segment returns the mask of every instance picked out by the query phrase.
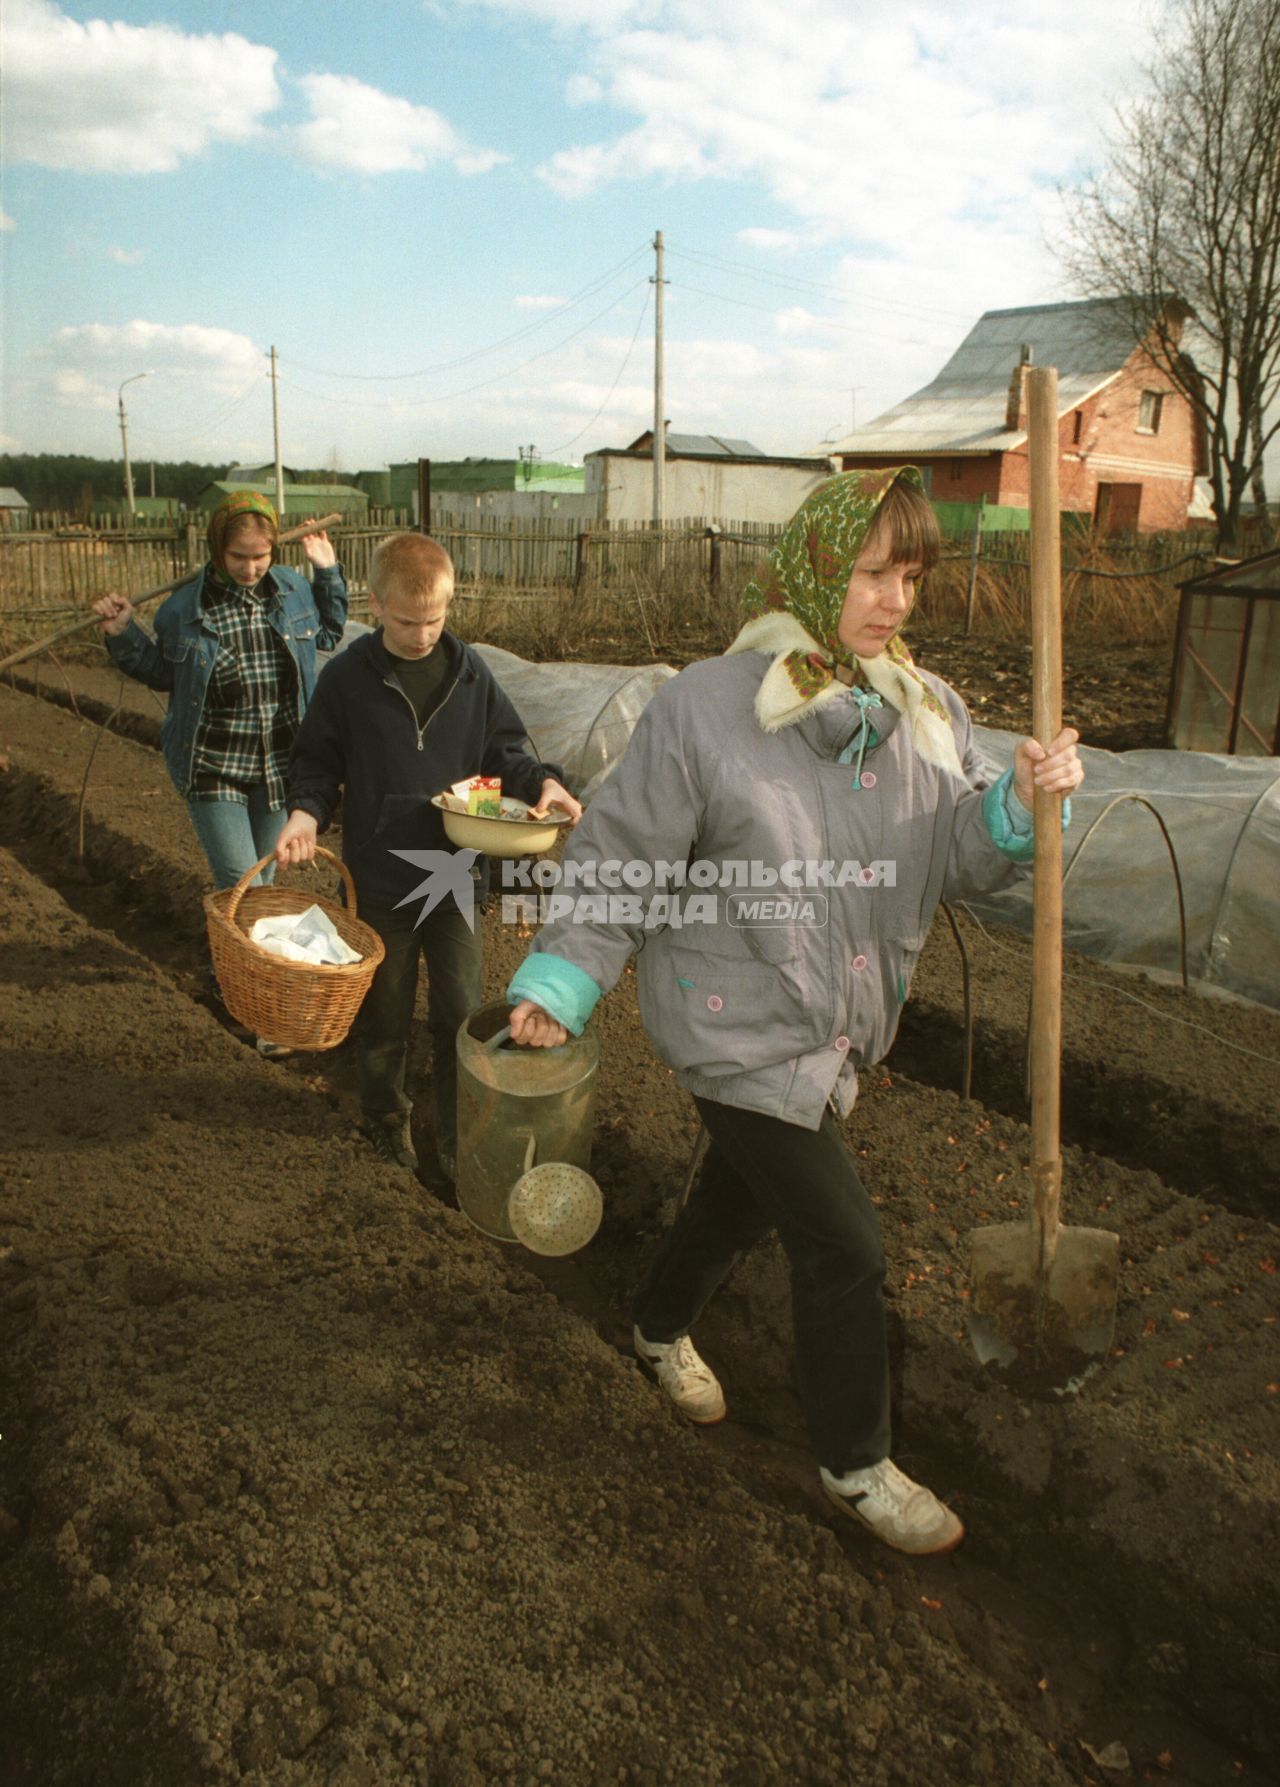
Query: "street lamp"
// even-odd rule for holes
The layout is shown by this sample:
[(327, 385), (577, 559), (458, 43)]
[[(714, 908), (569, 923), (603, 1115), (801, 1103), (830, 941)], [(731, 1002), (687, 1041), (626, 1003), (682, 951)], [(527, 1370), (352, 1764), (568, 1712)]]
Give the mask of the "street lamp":
[(135, 514), (135, 500), (128, 445), (126, 415), (123, 397), (123, 390), (127, 384), (154, 374), (149, 370), (132, 376), (121, 383), (118, 393), (119, 418), (123, 450), (125, 489), (128, 511), (131, 517)]

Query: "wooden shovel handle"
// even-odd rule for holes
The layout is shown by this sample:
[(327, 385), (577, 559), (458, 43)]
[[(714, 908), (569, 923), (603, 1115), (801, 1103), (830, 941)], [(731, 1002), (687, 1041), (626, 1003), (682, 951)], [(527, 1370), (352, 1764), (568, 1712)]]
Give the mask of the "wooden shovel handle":
[[(1035, 833), (1031, 1043), (1032, 1169), (1035, 1194), (1035, 1218), (1048, 1251), (1058, 1230), (1061, 1182), (1060, 1103), (1062, 932), (1062, 796), (1036, 790), (1034, 798)], [(1059, 499), (1058, 381), (1056, 368), (1032, 368), (1027, 376), (1029, 422), (1033, 735), (1047, 749), (1062, 725), (1061, 549)]]
[[(100, 616), (89, 612), (43, 639), (15, 651), (0, 660), (0, 672), (50, 648), (62, 640), (99, 622)], [(301, 524), (280, 534), (279, 544), (291, 543), (306, 536), (323, 531), (342, 520), (340, 513), (335, 512), (322, 518)], [(170, 582), (131, 597), (131, 605), (135, 608), (173, 591), (192, 577), (193, 571), (189, 568)]]

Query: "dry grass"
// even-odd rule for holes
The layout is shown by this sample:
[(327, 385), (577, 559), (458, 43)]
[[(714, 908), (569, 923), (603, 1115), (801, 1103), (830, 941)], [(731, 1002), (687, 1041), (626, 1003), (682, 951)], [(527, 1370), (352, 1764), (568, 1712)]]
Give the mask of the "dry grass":
[[(463, 638), (490, 642), (529, 659), (635, 663), (660, 660), (678, 665), (722, 651), (742, 624), (740, 594), (756, 568), (751, 549), (725, 544), (719, 589), (711, 590), (706, 536), (666, 538), (657, 567), (654, 540), (641, 532), (614, 543), (591, 559), (591, 573), (577, 585), (514, 590), (508, 584), (463, 582), (455, 598), (451, 622)], [(1198, 566), (1186, 558), (1198, 550), (1202, 566), (1210, 561), (1206, 536), (1188, 533), (1146, 537), (1137, 542), (1095, 542), (1088, 534), (1064, 540), (1064, 634), (1070, 642), (1156, 644), (1172, 639), (1178, 605), (1178, 583), (1194, 575)], [(985, 539), (975, 589), (973, 635), (980, 638), (1025, 640), (1029, 635), (1028, 537), (999, 534)], [(72, 578), (74, 606), (50, 613), (47, 596), (32, 603), (31, 565), (8, 562), (8, 589), (0, 587), (0, 639), (7, 648), (44, 636), (97, 592)], [(911, 622), (914, 633), (963, 633), (970, 571), (968, 555), (959, 542), (949, 542), (942, 561), (930, 576)], [(355, 595), (352, 618), (369, 620), (367, 597)], [(88, 632), (83, 649), (96, 654), (96, 634)]]
[[(702, 568), (673, 560), (656, 578), (635, 567), (605, 580), (589, 578), (577, 589), (513, 595), (500, 589), (463, 590), (455, 600), (454, 621), (464, 637), (484, 640), (531, 659), (683, 663), (724, 650), (742, 624), (741, 591), (752, 573), (743, 565), (713, 593)], [(1142, 565), (1171, 566), (1200, 543), (1188, 535), (1171, 535), (1133, 547), (1083, 540), (1068, 542), (1064, 551), (1063, 606), (1064, 636), (1068, 641), (1104, 644), (1158, 644), (1172, 640), (1178, 609), (1178, 583), (1196, 574), (1197, 564), (1188, 561), (1153, 576)], [(978, 568), (972, 629), (975, 637), (1026, 640), (1030, 633), (1027, 539), (1025, 535), (986, 556)], [(963, 632), (969, 577), (968, 555), (945, 557), (928, 579), (912, 619), (912, 632)]]
[[(1172, 638), (1179, 605), (1178, 582), (1195, 575), (1197, 566), (1188, 562), (1159, 576), (1146, 573), (1133, 563), (1132, 554), (1085, 542), (1065, 549), (1062, 591), (1064, 636), (1097, 642), (1156, 643)], [(979, 566), (975, 589), (973, 631), (976, 635), (1003, 638), (1027, 638), (1030, 630), (1030, 579), (1024, 544), (1020, 558), (988, 556)], [(912, 625), (951, 631), (964, 628), (969, 578), (968, 560), (947, 559), (930, 575)], [(1175, 535), (1156, 564), (1170, 564), (1187, 553), (1187, 543)]]

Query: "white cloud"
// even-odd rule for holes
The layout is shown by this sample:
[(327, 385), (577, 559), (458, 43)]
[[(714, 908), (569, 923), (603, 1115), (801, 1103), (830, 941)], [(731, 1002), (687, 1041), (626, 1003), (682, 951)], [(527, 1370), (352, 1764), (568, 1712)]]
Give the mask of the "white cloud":
[(464, 175), (484, 173), (506, 158), (496, 151), (472, 149), (439, 112), (386, 93), (349, 76), (321, 74), (302, 77), (299, 82), (313, 114), (307, 122), (287, 133), (298, 158), (320, 169), (340, 169), (368, 175), (424, 169), (446, 160)]
[[(536, 172), (558, 195), (573, 201), (617, 184), (656, 179), (672, 185), (720, 180), (760, 192), (771, 224), (738, 230), (745, 259), (798, 249), (840, 248), (844, 262), (822, 282), (833, 289), (780, 308), (778, 287), (745, 279), (751, 267), (715, 268), (678, 259), (684, 243), (668, 235), (670, 299), (675, 306), (682, 280), (771, 312), (784, 357), (808, 340), (822, 367), (784, 358), (759, 370), (788, 426), (803, 428), (828, 393), (856, 386), (858, 418), (866, 420), (932, 377), (982, 311), (1064, 295), (1043, 236), (1056, 206), (1055, 185), (1096, 154), (1112, 95), (1129, 86), (1173, 0), (1073, 0), (995, 0), (986, 10), (960, 9), (947, 0), (788, 0), (735, 0), (559, 0), (459, 0), (545, 22), (560, 35), (570, 93), (599, 92), (590, 139), (565, 141)], [(722, 386), (742, 417), (760, 411), (742, 378), (725, 375)]]
[(121, 246), (113, 245), (106, 250), (106, 255), (109, 260), (121, 266), (132, 266), (140, 264), (145, 258), (145, 249), (128, 249)]
[(745, 246), (768, 252), (784, 252), (800, 246), (804, 239), (800, 231), (750, 227), (738, 231), (736, 239)]
[(517, 308), (539, 310), (549, 310), (559, 308), (565, 304), (566, 300), (561, 297), (550, 295), (537, 295), (529, 294), (515, 296), (514, 303)]
[(22, 417), (23, 451), (68, 450), (113, 454), (118, 450), (117, 415), (121, 386), (130, 381), (124, 391), (131, 440), (139, 453), (164, 458), (226, 459), (270, 456), (271, 398), (266, 355), (247, 335), (203, 323), (169, 324), (138, 318), (124, 324), (86, 323), (57, 329), (27, 355), (24, 368), (12, 377), (7, 391), (10, 425)]
[(200, 324), (168, 325), (137, 319), (123, 325), (92, 323), (63, 327), (55, 332), (41, 358), (52, 364), (45, 378), (57, 404), (87, 411), (115, 407), (121, 382), (144, 370), (153, 374), (145, 386), (135, 386), (130, 411), (140, 408), (158, 420), (161, 410), (196, 413), (242, 392), (260, 378), (266, 387), (265, 355), (247, 336), (222, 328)]
[(117, 394), (113, 388), (93, 379), (79, 370), (65, 369), (54, 372), (50, 382), (53, 393), (58, 402), (79, 409), (102, 410), (110, 411), (115, 407)]
[(565, 94), (566, 102), (572, 106), (590, 105), (598, 103), (604, 98), (605, 90), (602, 84), (595, 76), (586, 74), (575, 74), (566, 83)]
[(0, 211), (0, 234), (15, 231), (17, 226), (15, 220), (5, 212)]
[(780, 335), (786, 337), (808, 334), (830, 334), (834, 331), (843, 332), (844, 325), (816, 315), (801, 304), (780, 309), (775, 316), (775, 325)]
[(5, 0), (0, 28), (6, 72), (5, 149), (7, 159), (84, 172), (145, 173), (170, 171), (216, 142), (245, 143), (261, 135), (263, 119), (280, 103), (275, 51), (234, 34), (191, 36), (165, 25), (134, 26), (98, 19), (80, 25), (48, 0)]
[(580, 0), (470, 0), (471, 4), (544, 20), (558, 28), (577, 64), (568, 76), (568, 92), (596, 97), (618, 115), (617, 132), (559, 148), (538, 172), (564, 198), (581, 198), (610, 183), (656, 177), (677, 182), (723, 179), (760, 184), (796, 221), (796, 229), (747, 230), (740, 237), (748, 247), (773, 251), (796, 243), (846, 239), (897, 246), (931, 234), (947, 219), (966, 217), (972, 226), (1016, 212), (1033, 234), (1044, 187), (1069, 171), (1095, 144), (1101, 95), (1127, 78), (1167, 0), (1117, 7), (1112, 0), (1077, 0), (1068, 12), (1057, 0), (997, 0), (983, 12), (956, 11), (951, 0), (866, 0), (855, 10), (844, 0), (740, 0), (729, 10), (718, 0)]
[(137, 319), (122, 325), (94, 323), (67, 326), (57, 330), (53, 338), (56, 350), (85, 362), (99, 363), (142, 356), (157, 363), (166, 356), (176, 362), (224, 367), (237, 380), (249, 366), (262, 364), (262, 351), (245, 335), (219, 327), (197, 324), (169, 325)]
[(479, 10), (518, 12), (523, 17), (542, 21), (560, 31), (583, 29), (606, 35), (621, 29), (629, 23), (644, 22), (661, 14), (665, 9), (665, 0), (526, 0), (461, 0), (461, 4)]

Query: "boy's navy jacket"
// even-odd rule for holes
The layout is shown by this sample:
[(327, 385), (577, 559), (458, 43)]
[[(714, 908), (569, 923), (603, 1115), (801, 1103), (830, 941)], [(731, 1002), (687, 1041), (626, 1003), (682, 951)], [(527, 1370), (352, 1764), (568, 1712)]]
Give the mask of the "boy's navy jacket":
[(501, 777), (503, 793), (533, 804), (547, 776), (562, 777), (557, 766), (541, 763), (528, 753), (525, 728), (516, 710), (478, 654), (447, 631), (435, 647), (449, 655), (449, 674), (441, 700), (420, 730), (413, 705), (394, 678), (396, 660), (384, 649), (381, 630), (361, 636), (331, 660), (321, 673), (289, 759), (288, 808), (312, 814), (324, 832), (342, 796), (343, 856), (355, 883), (358, 902), (386, 908), (395, 906), (422, 882), (425, 871), (392, 854), (396, 850), (455, 850), (445, 835), (440, 811), (429, 803), (453, 783), (476, 774)]

